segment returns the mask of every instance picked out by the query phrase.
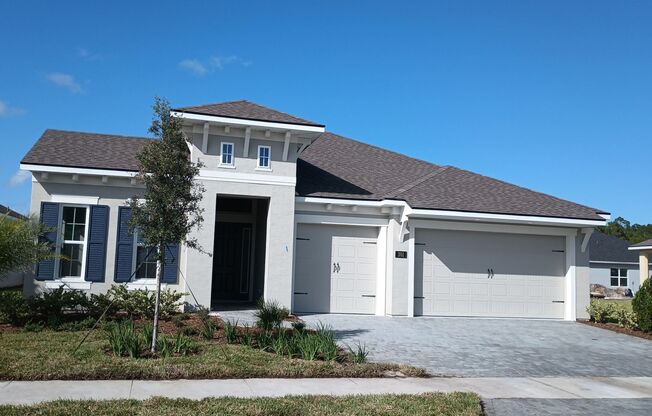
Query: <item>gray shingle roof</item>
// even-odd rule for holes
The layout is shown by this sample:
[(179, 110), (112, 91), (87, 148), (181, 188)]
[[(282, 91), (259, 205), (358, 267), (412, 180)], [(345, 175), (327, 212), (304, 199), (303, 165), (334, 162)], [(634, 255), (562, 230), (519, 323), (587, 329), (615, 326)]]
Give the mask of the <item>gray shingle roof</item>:
[[(404, 200), (414, 208), (584, 219), (602, 220), (598, 210), (450, 166), (440, 166), (330, 133), (323, 133), (302, 154), (297, 163), (297, 195), (306, 196), (372, 200), (393, 199)], [(153, 139), (52, 130), (47, 130), (25, 157), (21, 163), (134, 171), (138, 170), (137, 153)]]
[(634, 248), (637, 247), (645, 247), (652, 246), (652, 239), (649, 239), (633, 245), (630, 246)]
[(568, 201), (450, 166), (440, 166), (372, 146), (330, 133), (324, 133), (302, 153), (297, 176), (297, 193), (302, 196), (331, 197), (358, 199), (397, 199), (406, 201), (411, 207), (416, 208), (506, 214), (602, 220), (599, 210)]
[(282, 112), (257, 104), (244, 100), (234, 101), (202, 105), (176, 108), (175, 111), (234, 118), (261, 121), (284, 123), (322, 127), (325, 125), (307, 120)]
[(55, 130), (48, 129), (44, 133), (22, 160), (22, 164), (32, 164), (87, 168), (138, 171), (138, 163), (136, 156), (142, 148), (155, 139), (136, 137)]
[(589, 255), (590, 261), (604, 261), (618, 263), (634, 263), (638, 262), (638, 254), (635, 252), (627, 250), (630, 245), (628, 241), (596, 231), (594, 231), (590, 237), (589, 246)]

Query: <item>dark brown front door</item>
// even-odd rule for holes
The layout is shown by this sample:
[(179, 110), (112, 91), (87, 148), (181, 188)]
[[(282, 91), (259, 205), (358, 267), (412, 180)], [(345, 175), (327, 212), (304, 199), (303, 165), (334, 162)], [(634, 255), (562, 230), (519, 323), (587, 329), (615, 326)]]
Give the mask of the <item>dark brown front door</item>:
[(217, 222), (215, 229), (215, 242), (213, 256), (212, 297), (213, 302), (218, 301), (248, 301), (250, 296), (251, 268), (252, 224), (242, 223)]

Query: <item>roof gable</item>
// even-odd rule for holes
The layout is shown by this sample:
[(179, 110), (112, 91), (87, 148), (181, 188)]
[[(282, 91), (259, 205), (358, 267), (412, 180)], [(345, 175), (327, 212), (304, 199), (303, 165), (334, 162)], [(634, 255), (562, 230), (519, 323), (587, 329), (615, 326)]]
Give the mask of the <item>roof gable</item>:
[(233, 101), (193, 106), (182, 107), (174, 109), (174, 111), (185, 112), (207, 115), (241, 119), (293, 124), (311, 126), (324, 127), (324, 125), (301, 118), (245, 100)]

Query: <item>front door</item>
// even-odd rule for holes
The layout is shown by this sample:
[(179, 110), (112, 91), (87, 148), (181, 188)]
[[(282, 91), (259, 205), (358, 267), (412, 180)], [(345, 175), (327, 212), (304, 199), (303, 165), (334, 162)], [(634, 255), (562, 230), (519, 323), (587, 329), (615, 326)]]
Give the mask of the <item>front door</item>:
[(252, 276), (251, 269), (252, 225), (248, 223), (217, 222), (214, 236), (215, 242), (213, 256), (212, 297), (213, 301), (249, 301)]

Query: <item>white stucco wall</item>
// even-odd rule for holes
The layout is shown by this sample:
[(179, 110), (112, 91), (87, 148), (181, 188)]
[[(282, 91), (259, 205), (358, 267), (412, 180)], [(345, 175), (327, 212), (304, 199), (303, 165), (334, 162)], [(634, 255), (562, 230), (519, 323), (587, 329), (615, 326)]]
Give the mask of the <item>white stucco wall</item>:
[[(291, 304), (292, 292), (292, 285), (294, 226), (294, 186), (253, 184), (201, 180), (206, 190), (201, 205), (204, 210), (204, 227), (194, 235), (204, 250), (212, 253), (214, 242), (214, 228), (216, 220), (216, 204), (218, 195), (228, 195), (269, 199), (269, 209), (267, 219), (267, 232), (264, 295), (265, 299), (275, 299), (289, 308)], [(186, 252), (185, 271), (189, 285), (201, 305), (210, 306), (212, 274), (212, 257), (189, 248)]]
[[(50, 202), (55, 198), (64, 196), (85, 197), (99, 197), (96, 204), (109, 206), (109, 217), (105, 282), (91, 282), (90, 293), (102, 293), (108, 290), (114, 282), (116, 240), (118, 224), (118, 208), (125, 205), (126, 200), (141, 193), (143, 189), (130, 185), (130, 179), (110, 178), (107, 184), (101, 184), (101, 177), (80, 176), (78, 182), (72, 182), (71, 175), (55, 174), (50, 173), (47, 180), (33, 181), (30, 213), (37, 216), (40, 214), (41, 202)], [(47, 282), (26, 279), (24, 286), (24, 293), (30, 295), (46, 287)], [(172, 290), (185, 290), (180, 278), (178, 285), (167, 285), (166, 287)], [(184, 265), (182, 261), (180, 265), (183, 271)]]

